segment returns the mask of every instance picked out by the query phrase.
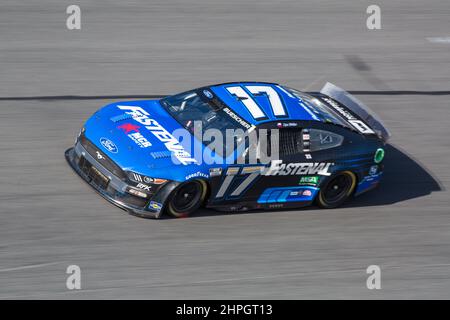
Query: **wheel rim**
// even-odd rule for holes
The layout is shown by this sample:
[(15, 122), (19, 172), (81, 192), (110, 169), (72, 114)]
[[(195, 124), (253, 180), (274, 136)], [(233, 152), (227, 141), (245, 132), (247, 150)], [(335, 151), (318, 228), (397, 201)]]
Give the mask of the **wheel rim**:
[(200, 199), (201, 195), (201, 188), (200, 184), (196, 182), (192, 182), (182, 186), (180, 188), (175, 194), (172, 204), (174, 210), (178, 212), (188, 211), (196, 205)]
[(328, 183), (323, 195), (324, 200), (329, 204), (333, 204), (338, 202), (347, 197), (348, 193), (352, 187), (353, 181), (351, 176), (347, 174), (342, 174), (335, 177)]

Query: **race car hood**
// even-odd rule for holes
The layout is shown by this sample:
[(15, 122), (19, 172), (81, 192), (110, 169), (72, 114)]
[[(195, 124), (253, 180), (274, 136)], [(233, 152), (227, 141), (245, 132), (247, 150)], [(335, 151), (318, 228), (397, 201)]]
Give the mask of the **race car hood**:
[[(387, 128), (385, 126), (380, 118), (374, 112), (355, 97), (347, 92), (331, 83), (326, 83), (324, 87), (321, 89), (320, 93), (329, 97), (333, 99), (338, 102), (354, 115), (361, 120), (371, 128), (380, 138), (386, 142), (388, 141), (391, 135)], [(346, 118), (345, 115), (345, 110), (344, 113), (344, 118)], [(365, 130), (359, 130), (363, 132)], [(357, 127), (361, 128), (360, 126)]]
[(86, 122), (84, 135), (106, 155), (124, 170), (139, 173), (150, 177), (181, 181), (185, 181), (186, 177), (195, 174), (204, 176), (208, 172), (208, 168), (195, 159), (192, 154), (203, 154), (204, 145), (180, 125), (160, 104), (157, 100), (137, 101), (119, 102), (108, 105), (99, 110)]

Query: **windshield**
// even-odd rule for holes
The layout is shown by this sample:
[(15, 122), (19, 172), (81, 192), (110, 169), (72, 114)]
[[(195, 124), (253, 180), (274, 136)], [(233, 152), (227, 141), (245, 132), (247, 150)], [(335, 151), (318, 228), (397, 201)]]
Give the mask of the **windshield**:
[(349, 128), (353, 130), (353, 128), (349, 126), (347, 122), (340, 117), (330, 108), (325, 104), (319, 100), (319, 99), (308, 94), (294, 89), (285, 87), (285, 89), (298, 98), (305, 102), (310, 109), (319, 120), (325, 122), (329, 122), (343, 126)]
[[(176, 120), (187, 130), (203, 143), (203, 133), (210, 129), (215, 129), (220, 131), (225, 138), (226, 136), (226, 129), (237, 130), (243, 132), (247, 132), (252, 126), (247, 123), (223, 103), (216, 98), (214, 99), (207, 97), (202, 93), (206, 91), (210, 94), (208, 90), (194, 90), (165, 98), (161, 100), (161, 104), (172, 117)], [(224, 147), (223, 150), (214, 149), (219, 156), (227, 156), (234, 150), (228, 150), (223, 142)], [(236, 141), (239, 145), (242, 141), (238, 137)]]

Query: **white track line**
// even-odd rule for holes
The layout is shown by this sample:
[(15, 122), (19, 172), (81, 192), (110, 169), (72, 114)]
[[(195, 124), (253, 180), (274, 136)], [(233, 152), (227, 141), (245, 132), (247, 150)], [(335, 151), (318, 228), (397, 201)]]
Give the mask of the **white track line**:
[(44, 267), (52, 265), (54, 265), (62, 263), (63, 262), (51, 262), (53, 263), (49, 263), (30, 265), (22, 266), (11, 268), (0, 269), (0, 273), (1, 272), (18, 271), (21, 270), (37, 268)]
[(308, 85), (303, 88), (302, 91), (306, 91), (310, 90), (313, 86), (319, 83), (324, 77), (325, 76), (320, 76), (320, 77), (313, 81)]
[(426, 38), (429, 42), (433, 43), (450, 44), (450, 37), (428, 37)]

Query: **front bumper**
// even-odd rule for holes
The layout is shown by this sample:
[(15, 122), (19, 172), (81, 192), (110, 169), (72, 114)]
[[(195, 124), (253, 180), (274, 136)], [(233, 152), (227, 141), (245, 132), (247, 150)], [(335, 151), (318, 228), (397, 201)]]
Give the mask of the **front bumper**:
[(163, 210), (162, 206), (157, 199), (146, 199), (132, 195), (125, 190), (133, 186), (129, 185), (124, 181), (113, 174), (103, 166), (78, 142), (77, 142), (73, 148), (68, 149), (65, 153), (65, 158), (72, 168), (81, 178), (95, 189), (100, 195), (113, 204), (137, 216), (148, 218), (159, 218)]

